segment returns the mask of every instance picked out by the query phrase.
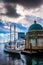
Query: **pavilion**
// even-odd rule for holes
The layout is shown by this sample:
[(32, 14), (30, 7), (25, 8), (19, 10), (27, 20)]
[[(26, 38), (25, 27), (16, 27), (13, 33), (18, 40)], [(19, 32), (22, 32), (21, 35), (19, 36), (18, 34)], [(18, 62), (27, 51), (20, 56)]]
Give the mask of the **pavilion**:
[(35, 21), (34, 20), (34, 24), (32, 24), (29, 28), (27, 33), (26, 34), (26, 38), (25, 49), (28, 50), (31, 48), (33, 50), (42, 50), (43, 48), (43, 27)]

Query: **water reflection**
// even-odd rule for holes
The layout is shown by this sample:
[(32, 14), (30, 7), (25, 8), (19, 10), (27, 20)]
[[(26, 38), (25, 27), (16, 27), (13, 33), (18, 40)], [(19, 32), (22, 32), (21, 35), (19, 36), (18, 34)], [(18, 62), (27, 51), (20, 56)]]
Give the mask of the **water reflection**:
[(27, 54), (25, 57), (26, 61), (26, 65), (32, 65), (32, 57), (29, 57)]
[(32, 65), (43, 65), (43, 57), (37, 57), (39, 58), (35, 57), (33, 58), (32, 59)]
[(43, 65), (43, 57), (32, 57), (28, 55), (18, 54), (13, 54), (9, 53), (11, 54), (3, 52), (4, 48), (4, 44), (0, 44), (0, 65)]
[(18, 55), (12, 54), (7, 57), (8, 58), (10, 59), (7, 59), (7, 61), (9, 64), (10, 65), (43, 65), (43, 58), (37, 57), (31, 57), (27, 55)]

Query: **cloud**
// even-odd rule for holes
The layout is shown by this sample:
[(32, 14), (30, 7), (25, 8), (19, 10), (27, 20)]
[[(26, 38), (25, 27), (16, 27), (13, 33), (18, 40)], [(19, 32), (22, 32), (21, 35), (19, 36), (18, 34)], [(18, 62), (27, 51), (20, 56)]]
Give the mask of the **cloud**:
[(3, 16), (14, 17), (16, 18), (20, 16), (20, 15), (16, 13), (16, 8), (15, 10), (16, 5), (12, 6), (12, 4), (8, 4), (8, 3), (3, 6), (5, 7), (0, 7), (1, 11), (0, 13), (1, 17), (3, 14)]
[[(32, 15), (32, 16), (40, 17), (43, 18), (43, 15), (42, 15), (43, 14), (43, 0), (2, 0), (1, 5), (0, 5), (0, 10), (1, 12), (0, 12), (0, 16), (3, 19), (8, 21), (13, 21), (14, 20), (15, 22), (18, 22), (18, 19), (20, 19), (20, 17), (22, 18), (22, 17), (24, 17), (25, 15)], [(17, 18), (19, 18), (17, 19)]]
[(0, 33), (0, 37), (4, 37), (4, 36), (3, 32), (1, 35)]
[(42, 19), (39, 17), (37, 17), (37, 22), (42, 25), (43, 28), (43, 19)]
[(42, 18), (30, 15), (26, 15), (25, 18), (24, 17), (21, 21), (20, 19), (19, 22), (17, 23), (19, 23), (26, 28), (25, 31), (27, 28), (27, 31), (30, 26), (31, 25), (35, 22), (33, 21), (36, 20), (39, 25), (40, 23), (43, 27), (43, 19)]
[(43, 0), (4, 0), (4, 2), (12, 3), (16, 3), (22, 5), (22, 6), (30, 8), (30, 7), (33, 8), (34, 8), (41, 5), (43, 1)]
[[(16, 25), (16, 29), (19, 29), (17, 30), (19, 31), (16, 30), (16, 32), (22, 31), (25, 32), (27, 31), (25, 30), (27, 30), (25, 26), (23, 26), (23, 22), (21, 23), (17, 22), (19, 23), (9, 22), (11, 21), (7, 22), (4, 21), (4, 24), (1, 20), (1, 24), (3, 24), (0, 28), (0, 33), (10, 33), (10, 24), (11, 26), (11, 30), (13, 34), (14, 32), (14, 25)], [(3, 27), (3, 25), (4, 25), (4, 26)]]
[(12, 5), (8, 4), (4, 7), (6, 7), (7, 11), (6, 15), (10, 17), (15, 17), (15, 18), (20, 16), (20, 15), (16, 13), (16, 9), (15, 8), (16, 6), (13, 7)]
[(4, 43), (9, 41), (10, 39), (9, 33), (6, 34), (2, 33), (0, 35), (0, 43)]
[[(4, 4), (4, 7), (1, 8), (5, 8), (2, 10), (4, 11), (0, 13), (0, 15), (11, 17), (17, 18), (18, 17), (21, 15), (23, 15), (23, 11), (25, 12), (26, 8), (27, 10), (30, 9), (34, 9), (39, 7), (43, 4), (43, 0), (2, 0)], [(22, 6), (18, 11), (17, 9), (17, 5)], [(23, 7), (23, 10), (21, 8)], [(19, 14), (18, 12), (19, 10)], [(18, 8), (19, 8), (19, 7), (18, 6)], [(17, 10), (17, 11), (16, 12), (16, 10)], [(31, 13), (31, 12), (30, 11), (30, 13)], [(25, 14), (26, 13), (24, 13), (24, 14)]]

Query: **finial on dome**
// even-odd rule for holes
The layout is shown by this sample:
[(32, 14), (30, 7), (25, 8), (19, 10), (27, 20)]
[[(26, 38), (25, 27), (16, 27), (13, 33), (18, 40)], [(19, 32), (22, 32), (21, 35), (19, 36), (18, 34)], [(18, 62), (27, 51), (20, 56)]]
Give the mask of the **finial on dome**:
[(36, 21), (33, 22), (36, 24)]

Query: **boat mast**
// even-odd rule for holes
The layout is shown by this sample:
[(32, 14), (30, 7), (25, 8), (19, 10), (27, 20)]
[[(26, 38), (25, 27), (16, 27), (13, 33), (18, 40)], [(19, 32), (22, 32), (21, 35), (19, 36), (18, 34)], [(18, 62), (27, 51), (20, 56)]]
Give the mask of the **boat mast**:
[(14, 45), (16, 42), (16, 25), (14, 25)]
[(11, 24), (10, 26), (10, 45), (11, 43)]

